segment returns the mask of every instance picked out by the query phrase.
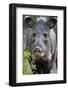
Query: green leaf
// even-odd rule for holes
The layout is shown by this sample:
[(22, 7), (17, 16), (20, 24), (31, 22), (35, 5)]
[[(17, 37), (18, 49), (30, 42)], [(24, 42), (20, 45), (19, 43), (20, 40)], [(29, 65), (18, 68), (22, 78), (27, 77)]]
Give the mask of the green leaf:
[(31, 54), (28, 48), (26, 48), (25, 50), (24, 48), (23, 54), (23, 58), (24, 56), (23, 61), (23, 74), (26, 75), (32, 74), (32, 71), (29, 61)]

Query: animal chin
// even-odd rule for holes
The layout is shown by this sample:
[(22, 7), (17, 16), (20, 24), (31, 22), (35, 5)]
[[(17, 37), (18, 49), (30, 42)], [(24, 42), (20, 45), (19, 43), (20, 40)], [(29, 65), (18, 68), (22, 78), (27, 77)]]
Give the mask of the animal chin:
[(39, 60), (38, 61), (42, 59), (42, 57), (40, 56), (36, 56), (35, 59), (35, 61)]
[(50, 67), (49, 69), (50, 63), (48, 60), (45, 61), (42, 59), (38, 60), (35, 61), (36, 65), (37, 68), (39, 73), (41, 73), (41, 69), (43, 73), (49, 73), (50, 71)]

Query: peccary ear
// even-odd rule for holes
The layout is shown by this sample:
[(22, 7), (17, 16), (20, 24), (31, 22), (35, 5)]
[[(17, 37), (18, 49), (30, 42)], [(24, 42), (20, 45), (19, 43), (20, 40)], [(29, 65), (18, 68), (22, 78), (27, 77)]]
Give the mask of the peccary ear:
[(48, 21), (48, 25), (50, 29), (55, 28), (53, 27), (57, 24), (57, 20), (55, 19), (51, 19)]
[(25, 19), (25, 23), (28, 27), (32, 28), (34, 23), (34, 20), (30, 17), (26, 17)]

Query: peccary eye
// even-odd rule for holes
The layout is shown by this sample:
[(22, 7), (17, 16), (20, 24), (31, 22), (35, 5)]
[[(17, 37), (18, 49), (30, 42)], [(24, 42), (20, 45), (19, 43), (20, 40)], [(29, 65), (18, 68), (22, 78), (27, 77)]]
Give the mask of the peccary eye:
[(35, 35), (37, 34), (33, 33), (33, 37), (37, 36)]
[(33, 38), (32, 42), (34, 43), (35, 41)]
[(45, 33), (43, 34), (45, 38), (47, 38), (47, 34)]
[(32, 51), (35, 53), (36, 53), (36, 50)]

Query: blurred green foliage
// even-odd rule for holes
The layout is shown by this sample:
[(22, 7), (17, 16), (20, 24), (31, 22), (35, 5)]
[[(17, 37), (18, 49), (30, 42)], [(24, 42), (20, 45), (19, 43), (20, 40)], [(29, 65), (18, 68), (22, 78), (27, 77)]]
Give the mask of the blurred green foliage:
[[(23, 69), (23, 74), (26, 75), (28, 75), (35, 74), (37, 69), (36, 66), (35, 61), (31, 60), (31, 53), (28, 48), (25, 48), (23, 51), (23, 67), (22, 71)], [(31, 65), (30, 63), (31, 61)]]
[(28, 48), (25, 48), (23, 52), (24, 58), (29, 59), (31, 55), (31, 54)]
[(28, 75), (32, 74), (32, 71), (29, 61), (31, 54), (28, 48), (27, 48), (23, 50), (23, 73), (24, 75)]

